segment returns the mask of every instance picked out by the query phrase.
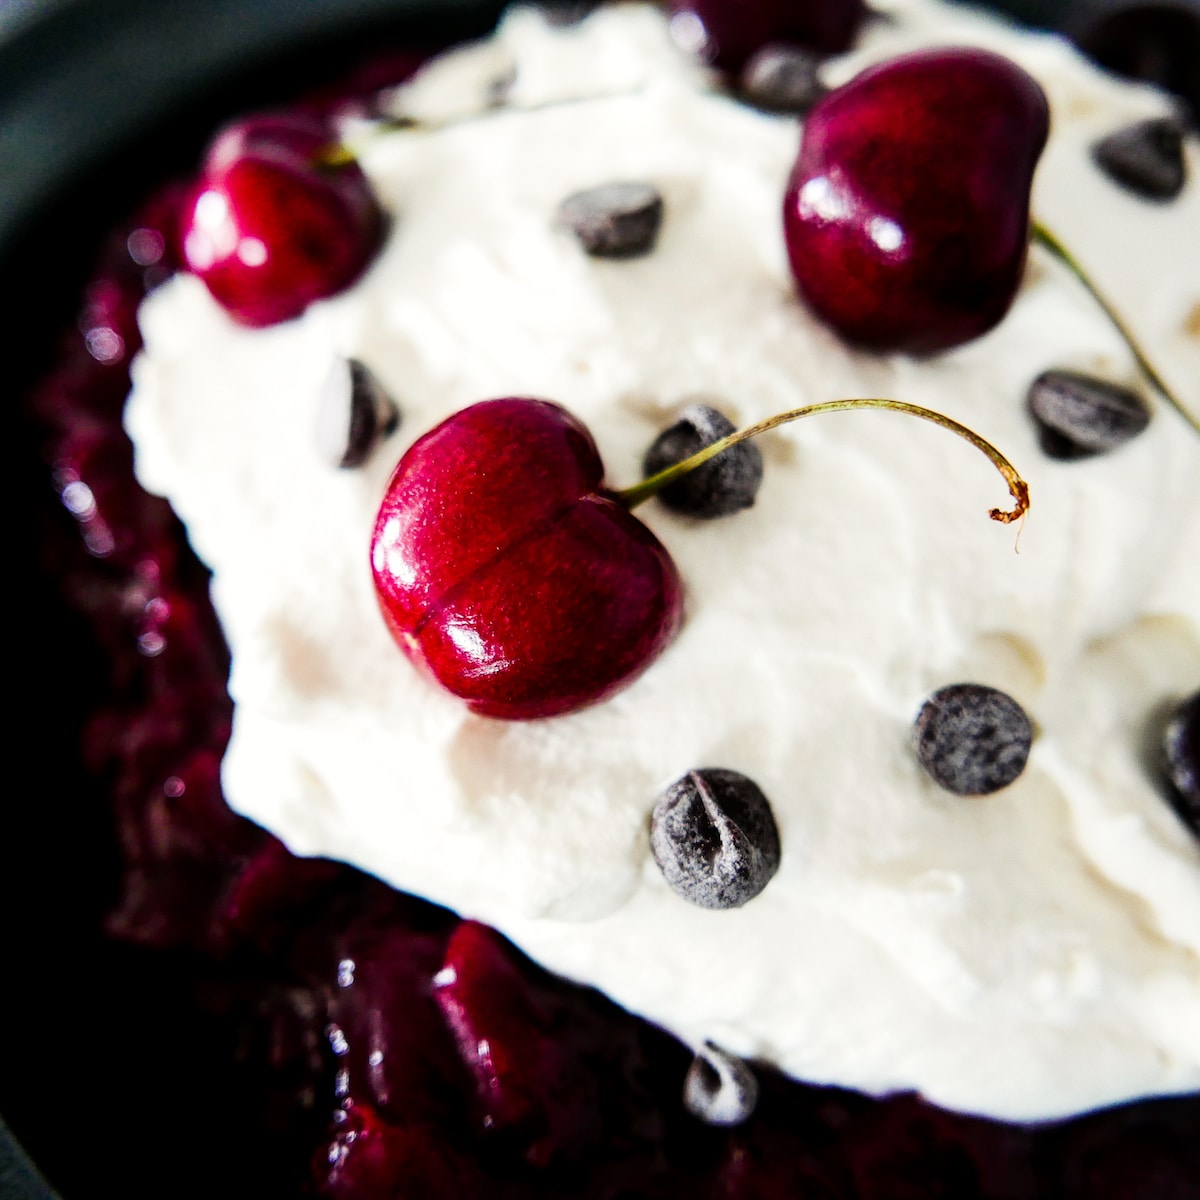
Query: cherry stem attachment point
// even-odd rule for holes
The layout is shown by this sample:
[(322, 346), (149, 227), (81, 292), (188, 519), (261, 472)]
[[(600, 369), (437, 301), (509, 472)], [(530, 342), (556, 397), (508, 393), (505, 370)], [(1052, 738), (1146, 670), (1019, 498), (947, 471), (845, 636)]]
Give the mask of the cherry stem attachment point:
[(312, 164), (318, 171), (335, 172), (358, 162), (358, 157), (353, 150), (343, 143), (338, 141), (333, 141), (317, 150), (312, 157)]
[(1051, 230), (1035, 219), (1031, 227), (1031, 238), (1064, 264), (1097, 303), (1128, 347), (1145, 378), (1160, 394), (1192, 427), (1196, 432), (1200, 434), (1200, 418), (1188, 410), (1152, 365), (1130, 329), (1093, 282), (1091, 278), (1075, 257)]
[(1029, 507), (1029, 487), (1009, 461), (990, 443), (965, 426), (937, 411), (886, 398), (855, 398), (818, 403), (780, 413), (720, 439), (688, 457), (630, 487), (616, 493), (616, 498), (630, 510), (650, 498), (674, 481), (732, 446), (787, 423), (823, 413), (861, 409), (878, 409), (903, 413), (929, 421), (963, 438), (987, 457), (1004, 478), (1015, 505), (1011, 511), (993, 507), (988, 514), (992, 519), (1004, 523), (1010, 523), (1024, 516)]

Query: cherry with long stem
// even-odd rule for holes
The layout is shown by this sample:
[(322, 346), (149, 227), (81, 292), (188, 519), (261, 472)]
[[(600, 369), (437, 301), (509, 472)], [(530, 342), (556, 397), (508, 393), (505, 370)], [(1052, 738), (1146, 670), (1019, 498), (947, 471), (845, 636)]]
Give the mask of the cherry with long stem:
[(1029, 507), (1029, 487), (1006, 457), (987, 441), (967, 427), (937, 411), (886, 398), (851, 398), (819, 403), (785, 411), (717, 440), (694, 454), (631, 486), (616, 493), (616, 498), (631, 510), (682, 476), (733, 446), (784, 424), (823, 413), (864, 409), (875, 409), (902, 413), (929, 421), (963, 438), (987, 457), (1004, 478), (1014, 502), (1013, 510), (992, 508), (988, 515), (994, 520), (1007, 524), (1023, 517)]
[(1132, 331), (1095, 284), (1087, 272), (1071, 252), (1051, 230), (1035, 219), (1031, 227), (1032, 240), (1042, 246), (1067, 267), (1101, 308), (1130, 350), (1139, 368), (1147, 380), (1174, 409), (1200, 434), (1200, 417), (1190, 412), (1154, 367), (1141, 347)]

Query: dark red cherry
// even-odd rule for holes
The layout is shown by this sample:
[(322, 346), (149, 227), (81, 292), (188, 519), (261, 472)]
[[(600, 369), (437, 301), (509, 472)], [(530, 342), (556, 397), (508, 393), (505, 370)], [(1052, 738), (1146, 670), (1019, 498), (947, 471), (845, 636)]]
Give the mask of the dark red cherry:
[(681, 583), (668, 553), (648, 529), (604, 490), (601, 458), (587, 429), (557, 404), (523, 397), (482, 402), (457, 413), (418, 440), (403, 456), (387, 486), (372, 539), (372, 563), (377, 593), (387, 625), (406, 654), (481, 715), (521, 720), (567, 713), (608, 697), (637, 676), (669, 643), (680, 621)]
[(362, 1200), (367, 1197), (421, 1196), (424, 1200), (459, 1200), (467, 1196), (484, 1196), (487, 1183), (470, 1159), (445, 1139), (442, 1129), (432, 1124), (393, 1124), (371, 1106), (358, 1102), (347, 1108), (327, 1147), (323, 1147), (313, 1167), (320, 1194), (335, 1200)]
[(675, 15), (672, 26), (679, 40), (713, 64), (728, 72), (738, 72), (758, 49), (773, 43), (792, 44), (827, 53), (836, 53), (848, 48), (853, 40), (865, 11), (863, 0), (672, 0), (671, 7)]
[(989, 331), (1007, 313), (1020, 281), (1029, 238), (1031, 179), (1048, 133), (1048, 104), (1038, 83), (1007, 59), (978, 49), (949, 48), (913, 53), (870, 68), (817, 103), (805, 123), (801, 148), (784, 197), (784, 234), (798, 292), (813, 310), (847, 340), (874, 350), (927, 354), (955, 346)]
[(576, 1046), (563, 1022), (569, 1019), (550, 997), (527, 981), (507, 944), (496, 932), (478, 922), (464, 921), (457, 926), (446, 948), (444, 964), (434, 979), (435, 997), (458, 1044), (460, 1055), (475, 1077), (481, 1128), (520, 1146), (527, 1161), (536, 1166), (574, 1157), (602, 1136), (597, 1075), (575, 1056)]
[(386, 222), (369, 183), (357, 163), (338, 152), (335, 136), (321, 119), (300, 113), (252, 116), (227, 127), (210, 146), (199, 182), (191, 198), (184, 220), (183, 245), (187, 267), (202, 279), (219, 303), (240, 323), (260, 328), (298, 316), (311, 302), (343, 290), (357, 279), (376, 253)]

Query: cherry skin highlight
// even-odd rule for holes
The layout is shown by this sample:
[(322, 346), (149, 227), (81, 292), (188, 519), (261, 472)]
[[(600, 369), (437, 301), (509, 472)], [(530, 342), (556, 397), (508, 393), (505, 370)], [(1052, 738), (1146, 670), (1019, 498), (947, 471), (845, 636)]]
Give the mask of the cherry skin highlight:
[(259, 328), (296, 317), (313, 301), (342, 291), (357, 279), (376, 253), (385, 229), (384, 216), (367, 179), (355, 161), (337, 153), (336, 138), (322, 120), (300, 113), (251, 116), (224, 129), (210, 146), (199, 182), (184, 215), (183, 248), (188, 268), (203, 280), (216, 300), (241, 324)]
[(478, 714), (507, 719), (527, 719), (564, 714), (605, 699), (626, 685), (665, 649), (680, 625), (682, 585), (668, 553), (651, 532), (603, 488), (603, 465), (589, 431), (562, 407), (540, 399), (508, 398), (482, 402), (458, 412), (418, 440), (401, 459), (386, 488), (372, 537), (372, 565), (377, 595), (389, 630), (409, 657)]
[(714, 65), (729, 72), (738, 72), (758, 50), (769, 44), (791, 44), (823, 53), (837, 53), (850, 48), (866, 10), (862, 0), (671, 0), (672, 12), (694, 16), (703, 30), (703, 41), (699, 48), (700, 55)]
[(796, 289), (813, 311), (848, 341), (872, 350), (930, 354), (962, 344), (990, 330), (1007, 312), (1018, 288), (1030, 239), (1030, 184), (1048, 133), (1050, 111), (1040, 86), (1018, 66), (997, 55), (977, 49), (950, 48), (913, 53), (872, 67), (824, 98), (806, 119), (799, 155), (785, 193), (783, 226)]

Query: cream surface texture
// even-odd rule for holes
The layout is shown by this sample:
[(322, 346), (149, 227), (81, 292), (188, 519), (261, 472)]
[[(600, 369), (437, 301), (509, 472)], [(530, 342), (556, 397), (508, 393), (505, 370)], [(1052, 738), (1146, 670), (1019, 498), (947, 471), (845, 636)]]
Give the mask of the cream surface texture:
[[(916, 1088), (941, 1105), (1016, 1120), (1051, 1118), (1142, 1095), (1200, 1089), (1200, 851), (1147, 768), (1146, 736), (1160, 712), (1200, 686), (1200, 435), (1143, 383), (1127, 347), (1074, 277), (1035, 247), (1012, 312), (985, 338), (925, 361), (855, 352), (808, 315), (790, 287), (779, 214), (799, 125), (731, 100), (677, 50), (654, 9), (616, 6), (559, 30), (530, 10), (512, 12), (494, 40), (436, 62), (390, 101), (421, 124), (399, 132), (348, 132), (394, 223), (382, 255), (355, 289), (267, 331), (237, 329), (194, 278), (181, 275), (149, 298), (128, 420), (144, 485), (169, 497), (214, 576), (213, 595), (233, 652), (234, 733), (223, 768), (228, 800), (304, 855), (330, 855), (499, 928), (545, 966), (596, 987), (694, 1044), (706, 1039), (804, 1078), (879, 1092)], [(833, 414), (763, 436), (766, 478), (753, 508), (716, 522), (675, 517), (654, 501), (638, 510), (675, 557), (687, 589), (684, 629), (659, 661), (616, 698), (573, 716), (518, 724), (477, 718), (415, 671), (387, 635), (372, 592), (368, 539), (393, 464), (416, 437), (465, 404), (506, 394), (554, 398), (592, 428), (614, 487), (636, 482), (644, 449), (688, 404), (704, 399), (740, 425), (801, 404), (856, 395), (893, 397), (942, 410), (997, 444), (1030, 481), (1034, 507), (1020, 530), (987, 520), (1006, 490), (983, 457), (939, 428), (890, 413)], [(889, 0), (825, 78), (838, 84), (869, 63), (930, 43), (985, 45), (1024, 65), (1047, 90), (1054, 127), (1035, 182), (1034, 209), (1094, 273), (1193, 412), (1200, 412), (1200, 159), (1188, 141), (1190, 184), (1172, 204), (1149, 204), (1122, 192), (1092, 165), (1087, 148), (1099, 136), (1167, 107), (1154, 91), (1105, 79), (1060, 42), (921, 0)], [(731, 767), (755, 779), (771, 801), (782, 838), (782, 868), (760, 896), (736, 911), (702, 911), (671, 892), (648, 852), (648, 817), (660, 791), (690, 767)], [(961, 680), (993, 684), (1016, 697), (1034, 719), (1037, 740), (1022, 778), (990, 797), (960, 798), (934, 786), (910, 753), (912, 718), (932, 690)], [(1044, 457), (1023, 402), (1030, 380), (1052, 366), (1084, 370), (1142, 388), (1154, 415), (1146, 432), (1114, 453), (1067, 464)], [(397, 399), (402, 424), (361, 470), (334, 470), (315, 450), (317, 397), (337, 355), (361, 358)], [(626, 178), (654, 183), (666, 199), (662, 235), (653, 254), (630, 262), (592, 260), (554, 220), (559, 200), (575, 190)]]

